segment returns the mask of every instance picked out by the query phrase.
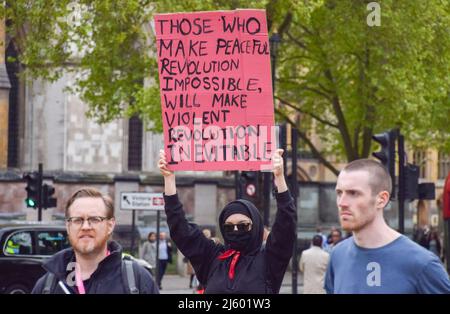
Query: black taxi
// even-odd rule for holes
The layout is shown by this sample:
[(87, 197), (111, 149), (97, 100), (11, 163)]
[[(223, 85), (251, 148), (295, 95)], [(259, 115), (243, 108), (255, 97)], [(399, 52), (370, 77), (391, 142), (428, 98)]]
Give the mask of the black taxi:
[(0, 294), (19, 294), (30, 293), (36, 282), (45, 272), (41, 265), (48, 258), (57, 252), (70, 246), (64, 224), (57, 225), (34, 223), (23, 223), (21, 224), (14, 224), (0, 225)]

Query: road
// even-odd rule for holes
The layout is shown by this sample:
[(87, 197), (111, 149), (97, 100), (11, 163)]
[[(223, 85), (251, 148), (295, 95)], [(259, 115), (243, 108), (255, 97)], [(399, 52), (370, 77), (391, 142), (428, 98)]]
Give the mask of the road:
[[(189, 277), (183, 277), (179, 275), (165, 275), (163, 279), (162, 286), (163, 289), (159, 292), (162, 294), (190, 294), (194, 293), (193, 289), (189, 289)], [(292, 274), (288, 271), (285, 275), (280, 292), (282, 294), (292, 294)], [(298, 293), (301, 294), (303, 290), (303, 279), (301, 274), (299, 273), (297, 281), (298, 283)]]

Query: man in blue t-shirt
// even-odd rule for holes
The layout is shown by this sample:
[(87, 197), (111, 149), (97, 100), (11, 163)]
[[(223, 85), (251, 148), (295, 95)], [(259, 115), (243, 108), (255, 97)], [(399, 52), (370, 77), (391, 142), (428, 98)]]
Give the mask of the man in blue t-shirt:
[(391, 228), (386, 223), (383, 217), (383, 210), (390, 200), (391, 184), (391, 178), (383, 166), (378, 162), (367, 159), (360, 159), (349, 163), (340, 173), (336, 184), (337, 202), (341, 226), (345, 230), (353, 232), (353, 236), (339, 243), (332, 252), (325, 279), (325, 290), (329, 293), (450, 293), (450, 281), (448, 275), (438, 258), (433, 254)]

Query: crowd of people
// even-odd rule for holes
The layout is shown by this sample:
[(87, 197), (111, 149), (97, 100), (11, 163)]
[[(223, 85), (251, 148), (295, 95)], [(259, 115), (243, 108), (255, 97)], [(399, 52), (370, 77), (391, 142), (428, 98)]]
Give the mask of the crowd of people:
[[(65, 207), (66, 229), (71, 247), (56, 253), (43, 264), (46, 274), (40, 278), (33, 289), (33, 293), (54, 294), (92, 294), (101, 293), (132, 294), (157, 294), (162, 287), (162, 282), (167, 266), (172, 260), (172, 241), (183, 255), (190, 271), (189, 286), (194, 286), (194, 280), (202, 293), (241, 294), (245, 293), (262, 294), (278, 294), (291, 257), (296, 239), (297, 210), (284, 177), (282, 151), (278, 149), (274, 152), (272, 168), (277, 208), (274, 222), (270, 229), (264, 226), (261, 214), (254, 204), (246, 200), (238, 199), (227, 204), (220, 213), (218, 223), (223, 243), (212, 237), (211, 230), (201, 229), (195, 224), (188, 222), (177, 192), (174, 173), (168, 169), (165, 154), (161, 151), (158, 166), (164, 178), (164, 199), (170, 238), (163, 231), (158, 235), (150, 233), (140, 252), (140, 257), (158, 269), (156, 281), (147, 270), (134, 260), (125, 258), (120, 244), (110, 239), (115, 227), (114, 205), (110, 197), (93, 188), (81, 188), (72, 195)], [(302, 253), (298, 267), (304, 274), (304, 293), (450, 293), (450, 281), (441, 261), (442, 253), (441, 243), (437, 231), (427, 226), (416, 227), (412, 240), (388, 226), (383, 216), (384, 209), (390, 200), (391, 178), (382, 165), (370, 159), (360, 159), (347, 164), (339, 174), (336, 186), (336, 200), (341, 228), (347, 232), (344, 237), (340, 228), (333, 227), (326, 236), (319, 227), (313, 238), (311, 247)], [(159, 248), (155, 243), (159, 235)]]

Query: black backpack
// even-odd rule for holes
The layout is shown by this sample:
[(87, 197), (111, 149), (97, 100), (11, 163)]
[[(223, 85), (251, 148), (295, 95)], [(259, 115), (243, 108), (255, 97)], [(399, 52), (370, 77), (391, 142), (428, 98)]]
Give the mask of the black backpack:
[[(128, 256), (124, 256), (122, 260), (121, 271), (122, 277), (122, 281), (124, 285), (127, 289), (127, 294), (139, 294), (139, 290), (136, 285), (136, 280), (135, 273), (133, 265), (133, 261)], [(54, 274), (49, 272), (45, 281), (44, 287), (41, 294), (50, 294), (56, 283), (55, 276)]]

